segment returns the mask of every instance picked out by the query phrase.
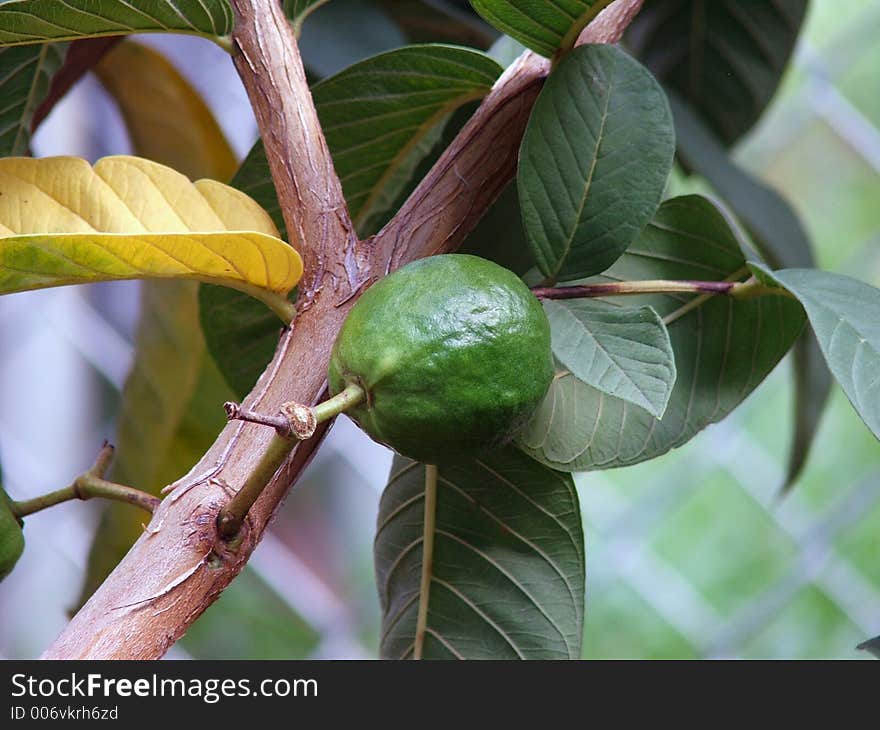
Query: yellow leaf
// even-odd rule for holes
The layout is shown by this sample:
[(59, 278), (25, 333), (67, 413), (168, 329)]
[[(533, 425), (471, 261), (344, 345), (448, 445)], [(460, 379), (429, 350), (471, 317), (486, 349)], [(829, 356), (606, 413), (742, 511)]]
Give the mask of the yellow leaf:
[[(112, 473), (114, 481), (134, 485), (158, 496), (162, 488), (185, 474), (208, 448), (226, 421), (220, 403), (235, 398), (207, 351), (199, 320), (198, 282), (153, 280), (144, 282), (140, 289), (141, 314), (135, 342), (135, 359), (123, 389), (115, 436), (116, 450)], [(203, 177), (227, 181), (236, 169), (236, 159), (207, 105), (176, 68), (157, 52), (126, 39), (114, 47), (94, 70), (119, 107), (136, 154), (170, 166), (193, 179)], [(79, 606), (90, 597), (143, 531), (143, 516), (126, 504), (107, 503), (94, 535)], [(228, 228), (248, 227), (247, 221), (224, 220)], [(234, 209), (215, 200), (214, 208)]]
[(285, 297), (302, 275), (302, 260), (297, 252), (278, 238), (278, 232), (268, 214), (247, 195), (213, 180), (200, 180), (194, 183), (178, 172), (149, 160), (127, 156), (112, 156), (98, 161), (93, 167), (79, 158), (65, 157), (40, 159), (8, 158), (0, 160), (0, 294), (39, 288), (114, 279), (155, 278), (190, 279), (237, 288), (265, 302), (285, 320), (292, 318), (291, 305)]
[(230, 180), (238, 166), (234, 154), (209, 108), (188, 82), (166, 58), (153, 49), (126, 39), (106, 54), (94, 70), (101, 83), (115, 100), (125, 121), (133, 147), (137, 154), (167, 165), (192, 178), (205, 177), (223, 181)]

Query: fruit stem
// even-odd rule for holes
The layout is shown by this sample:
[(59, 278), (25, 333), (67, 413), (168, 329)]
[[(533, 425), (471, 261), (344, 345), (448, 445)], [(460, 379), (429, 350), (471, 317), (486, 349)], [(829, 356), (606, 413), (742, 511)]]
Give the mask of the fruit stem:
[(413, 659), (421, 659), (423, 655), (424, 639), (427, 628), (427, 624), (430, 590), (433, 568), (434, 537), (436, 520), (438, 469), (436, 465), (425, 465), (424, 521), (423, 530), (423, 541), (421, 575), (418, 611), (413, 653)]
[(313, 407), (293, 402), (282, 403), (277, 414), (263, 414), (244, 408), (235, 402), (225, 402), (224, 407), (228, 420), (238, 420), (273, 427), (281, 437), (295, 437), (299, 440), (306, 440), (312, 436), (318, 424), (330, 419), (365, 400), (366, 394), (362, 386), (352, 383), (339, 393)]
[(67, 487), (31, 499), (12, 502), (11, 507), (14, 514), (21, 518), (58, 504), (75, 499), (84, 500), (95, 498), (101, 498), (128, 503), (152, 513), (161, 502), (158, 498), (145, 492), (123, 485), (108, 481), (103, 478), (108, 468), (114, 452), (113, 447), (105, 442), (99, 454), (91, 468), (75, 479), (73, 483)]
[(355, 383), (350, 383), (346, 388), (336, 395), (329, 399), (318, 404), (313, 410), (317, 422), (320, 423), (336, 416), (352, 407), (361, 403), (365, 400), (366, 394), (365, 390), (360, 386)]
[(287, 458), (298, 440), (292, 434), (286, 436), (276, 432), (263, 455), (249, 475), (244, 485), (221, 510), (217, 519), (217, 528), (222, 538), (228, 541), (235, 537), (239, 532), (248, 512), (269, 482)]
[(292, 402), (282, 404), (277, 414), (272, 415), (262, 414), (244, 408), (233, 402), (226, 402), (224, 406), (229, 420), (238, 420), (273, 427), (276, 432), (263, 455), (243, 486), (220, 512), (217, 519), (218, 530), (222, 538), (229, 541), (238, 534), (248, 512), (259, 497), (265, 487), (284, 462), (297, 442), (311, 438), (319, 424), (362, 402), (366, 395), (365, 390), (356, 384), (350, 384), (343, 391), (314, 407)]

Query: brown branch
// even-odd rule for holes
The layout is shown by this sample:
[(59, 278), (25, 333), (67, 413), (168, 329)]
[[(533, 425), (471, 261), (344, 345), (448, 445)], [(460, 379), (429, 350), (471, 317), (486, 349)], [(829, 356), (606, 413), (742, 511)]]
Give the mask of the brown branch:
[(537, 298), (554, 300), (624, 296), (635, 296), (649, 294), (686, 293), (701, 294), (735, 294), (738, 288), (743, 286), (742, 282), (726, 281), (664, 280), (649, 280), (647, 281), (628, 281), (556, 287), (532, 287), (531, 291)]
[[(286, 401), (313, 405), (325, 395), (327, 365), (333, 341), (358, 291), (409, 260), (455, 249), (514, 174), (517, 151), (528, 115), (548, 69), (547, 62), (528, 52), (512, 66), (396, 216), (373, 240), (356, 241), (304, 78), (296, 44), (274, 0), (232, 0), (238, 14), (235, 39), (242, 52), (236, 63), (254, 106), (289, 230), (298, 236), (308, 272), (296, 320), (282, 337), (274, 359), (242, 406), (265, 413), (275, 412)], [(217, 513), (254, 470), (275, 432), (263, 426), (238, 422), (228, 424), (209, 451), (160, 506), (144, 535), (45, 653), (46, 658), (156, 658), (162, 656), (242, 569), (272, 516), (316, 450), (328, 424), (320, 424), (316, 438), (298, 444), (252, 508), (239, 538), (228, 545), (219, 539), (216, 526)], [(641, 0), (618, 0), (593, 21), (621, 32), (623, 25), (611, 21), (640, 6)]]

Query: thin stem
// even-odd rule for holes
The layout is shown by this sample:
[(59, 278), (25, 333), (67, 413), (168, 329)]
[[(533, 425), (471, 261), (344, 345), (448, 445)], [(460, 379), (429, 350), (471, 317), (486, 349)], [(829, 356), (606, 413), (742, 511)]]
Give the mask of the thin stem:
[(12, 512), (18, 517), (21, 518), (40, 511), (47, 508), (64, 502), (80, 498), (77, 492), (75, 485), (71, 484), (70, 486), (31, 499), (19, 501), (13, 501), (11, 505)]
[(614, 296), (624, 296), (665, 293), (728, 294), (732, 294), (737, 286), (742, 286), (739, 282), (718, 281), (657, 280), (647, 280), (558, 287), (533, 287), (532, 292), (540, 299), (558, 299), (591, 298)]
[(251, 472), (243, 486), (220, 512), (217, 521), (218, 531), (223, 539), (229, 540), (238, 534), (248, 512), (269, 482), (287, 458), (298, 440), (290, 436), (285, 436), (275, 433), (265, 452)]
[[(560, 299), (591, 298), (653, 294), (686, 293), (700, 294), (705, 297), (715, 295), (727, 295), (740, 299), (745, 299), (763, 296), (793, 296), (784, 289), (767, 285), (752, 277), (744, 282), (732, 280), (718, 281), (674, 280), (656, 280), (630, 281), (558, 287), (537, 286), (530, 289), (538, 299)], [(742, 269), (734, 274), (731, 279), (740, 278), (747, 270)]]
[(297, 403), (283, 403), (277, 415), (258, 414), (231, 401), (223, 405), (230, 420), (239, 420), (273, 427), (276, 432), (266, 451), (242, 487), (218, 515), (218, 530), (224, 539), (229, 540), (238, 534), (248, 512), (298, 442), (312, 437), (319, 423), (329, 419), (364, 400), (365, 392), (359, 385), (351, 384), (335, 396), (313, 408)]
[(294, 402), (286, 402), (281, 405), (277, 414), (263, 414), (244, 408), (235, 402), (226, 402), (224, 406), (228, 420), (238, 420), (273, 427), (281, 437), (293, 437), (301, 441), (310, 438), (314, 433), (318, 424), (328, 420), (365, 400), (366, 394), (362, 386), (352, 383), (339, 393), (313, 407)]
[(105, 480), (103, 476), (109, 467), (114, 452), (113, 447), (106, 443), (91, 468), (80, 476), (69, 486), (31, 499), (11, 503), (13, 513), (20, 518), (35, 513), (52, 506), (75, 499), (84, 500), (100, 498), (123, 502), (137, 506), (151, 513), (158, 507), (160, 500), (152, 495), (130, 487)]
[(433, 568), (434, 537), (436, 521), (437, 490), (438, 470), (436, 465), (425, 465), (424, 524), (421, 579), (417, 620), (413, 655), (413, 659), (421, 659), (423, 654), (424, 641), (427, 625), (430, 590)]
[(351, 383), (342, 391), (331, 398), (316, 405), (313, 410), (317, 423), (320, 423), (336, 416), (352, 407), (361, 403), (365, 400), (366, 396), (364, 389), (355, 383)]
[(231, 401), (224, 403), (224, 407), (228, 420), (237, 420), (273, 427), (279, 435), (290, 437), (292, 433), (288, 419), (283, 414), (262, 414), (252, 410), (243, 408), (241, 405)]

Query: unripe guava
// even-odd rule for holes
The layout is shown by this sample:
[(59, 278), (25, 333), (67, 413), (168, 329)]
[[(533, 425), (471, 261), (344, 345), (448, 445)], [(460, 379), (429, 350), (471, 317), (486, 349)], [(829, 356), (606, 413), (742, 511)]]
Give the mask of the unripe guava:
[(331, 395), (356, 382), (366, 391), (366, 401), (346, 412), (369, 436), (410, 458), (427, 463), (441, 463), (469, 458), (509, 440), (543, 400), (555, 372), (550, 347), (550, 326), (539, 301), (514, 273), (489, 261), (470, 255), (451, 254), (431, 257), (412, 263), (372, 285), (352, 308), (334, 344), (328, 376)]
[(11, 572), (24, 550), (24, 538), (21, 523), (11, 510), (11, 501), (5, 491), (0, 486), (0, 580), (2, 580)]

